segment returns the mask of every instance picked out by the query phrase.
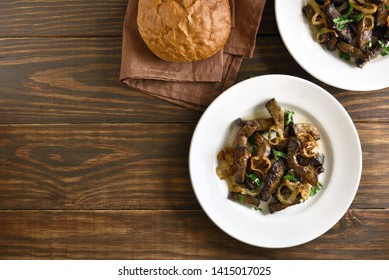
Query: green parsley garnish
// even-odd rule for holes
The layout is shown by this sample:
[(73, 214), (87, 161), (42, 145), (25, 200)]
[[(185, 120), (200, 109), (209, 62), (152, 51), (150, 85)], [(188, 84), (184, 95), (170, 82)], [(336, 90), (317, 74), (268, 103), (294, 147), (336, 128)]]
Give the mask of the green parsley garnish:
[(388, 6), (387, 4), (386, 9), (389, 10), (389, 5)]
[(339, 52), (339, 57), (345, 60), (350, 61), (351, 57), (350, 59), (350, 55), (342, 51)]
[(242, 195), (238, 195), (238, 199), (240, 202), (244, 202), (245, 198), (246, 197)]
[(272, 154), (273, 154), (275, 158), (284, 157), (288, 156), (285, 154), (287, 153), (281, 152), (283, 151), (272, 150)]
[(379, 40), (378, 41), (378, 42), (383, 49), (381, 53), (382, 56), (385, 56), (389, 54), (389, 46), (386, 45), (383, 41)]
[(342, 19), (342, 17), (337, 18), (333, 19), (334, 23), (335, 23), (337, 28), (339, 29), (343, 29), (345, 28), (345, 24), (350, 23), (354, 21), (354, 19)]
[(349, 9), (346, 14), (343, 15), (337, 18), (333, 19), (333, 21), (338, 29), (344, 29), (346, 24), (349, 23), (354, 22), (358, 22), (363, 18), (363, 14), (362, 13), (358, 14), (352, 18), (350, 18), (350, 16), (352, 13), (354, 9), (354, 5), (353, 3), (349, 1), (350, 6)]
[(337, 18), (333, 19), (333, 21), (338, 29), (344, 29), (346, 23), (352, 22), (354, 20), (350, 19), (349, 18), (354, 9), (354, 5), (353, 3), (349, 1), (350, 6), (349, 9), (346, 14), (343, 15)]
[(261, 185), (261, 181), (259, 177), (258, 178), (257, 174), (253, 173), (250, 174), (246, 173), (246, 177), (250, 178), (255, 184), (256, 185), (259, 187)]
[(319, 27), (318, 26), (317, 31), (319, 34), (323, 34), (324, 33), (324, 29), (321, 27)]
[(310, 195), (311, 196), (312, 196), (316, 195), (318, 191), (320, 191), (323, 187), (322, 183), (318, 182), (318, 185), (316, 186), (311, 186)]
[(292, 121), (292, 117), (294, 113), (293, 111), (287, 111), (284, 113), (285, 117), (285, 127), (287, 127)]
[(294, 173), (288, 173), (284, 175), (283, 178), (284, 180), (288, 180), (292, 182), (298, 182), (299, 180)]
[(363, 13), (359, 13), (361, 14), (356, 15), (354, 18), (355, 21), (358, 22), (363, 18)]
[(263, 209), (257, 206), (253, 208), (257, 211), (263, 211)]

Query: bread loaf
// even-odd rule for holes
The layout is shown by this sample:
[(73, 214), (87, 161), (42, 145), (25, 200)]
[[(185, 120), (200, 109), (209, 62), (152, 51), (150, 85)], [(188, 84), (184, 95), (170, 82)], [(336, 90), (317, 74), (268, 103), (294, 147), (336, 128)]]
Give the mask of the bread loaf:
[(213, 55), (221, 49), (227, 41), (231, 27), (231, 13), (229, 4), (229, 0), (139, 0), (138, 5), (137, 23), (140, 34), (149, 49), (156, 55), (163, 60), (180, 62), (201, 60), (209, 57)]

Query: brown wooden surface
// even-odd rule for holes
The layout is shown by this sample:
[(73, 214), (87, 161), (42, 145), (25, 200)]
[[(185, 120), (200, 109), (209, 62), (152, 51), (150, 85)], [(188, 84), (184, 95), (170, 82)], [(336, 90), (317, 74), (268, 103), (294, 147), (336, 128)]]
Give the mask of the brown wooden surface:
[(287, 51), (278, 33), (274, 15), (273, 1), (267, 1), (265, 12), (257, 39), (257, 45), (253, 59), (244, 61), (237, 82), (252, 76), (277, 73), (294, 75), (313, 81), (329, 91), (346, 109), (355, 123), (359, 133), (364, 157), (362, 178), (358, 192), (349, 210), (335, 226), (322, 236), (301, 246), (277, 250), (253, 247), (233, 239), (216, 227), (201, 209), (193, 193), (189, 178), (188, 153), (192, 133), (201, 113), (177, 106), (124, 87), (118, 81), (120, 62), (122, 26), (127, 0), (99, 0), (15, 1), (7, 0), (0, 3), (0, 259), (389, 259), (389, 181), (387, 173), (389, 167), (389, 89), (367, 92), (346, 91), (326, 85), (306, 73), (293, 59)]

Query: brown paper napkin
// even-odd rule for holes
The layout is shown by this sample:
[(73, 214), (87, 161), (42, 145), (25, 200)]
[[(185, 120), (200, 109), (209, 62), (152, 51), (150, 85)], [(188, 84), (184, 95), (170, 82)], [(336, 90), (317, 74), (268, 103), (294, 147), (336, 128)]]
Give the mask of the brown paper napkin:
[(138, 0), (129, 0), (124, 22), (120, 79), (122, 83), (130, 87), (167, 101), (197, 110), (203, 110), (223, 91), (234, 84), (238, 72), (244, 57), (251, 58), (254, 51), (257, 32), (266, 0), (230, 0), (232, 15), (232, 27), (228, 41), (221, 51), (209, 58), (201, 61), (191, 62), (166, 62), (155, 56), (146, 46), (139, 34), (136, 21)]

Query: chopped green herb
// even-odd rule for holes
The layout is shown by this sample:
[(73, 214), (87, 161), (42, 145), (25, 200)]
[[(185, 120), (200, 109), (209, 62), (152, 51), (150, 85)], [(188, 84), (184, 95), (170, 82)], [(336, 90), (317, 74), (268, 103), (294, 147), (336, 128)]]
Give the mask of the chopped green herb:
[(351, 57), (350, 59), (350, 55), (344, 52), (340, 51), (339, 53), (339, 57), (345, 60), (350, 61)]
[(257, 206), (253, 208), (257, 211), (263, 211), (263, 209)]
[(257, 174), (253, 173), (249, 174), (246, 173), (246, 177), (250, 178), (257, 186), (260, 186), (261, 185), (261, 181), (259, 177), (258, 178)]
[(389, 54), (389, 44), (388, 46), (383, 42), (384, 41), (378, 40), (378, 42), (383, 49), (381, 53), (382, 56), (385, 56)]
[(238, 199), (240, 202), (244, 202), (245, 198), (245, 196), (243, 195), (238, 195)]
[(349, 19), (349, 17), (353, 11), (354, 9), (354, 4), (350, 1), (349, 0), (350, 5), (349, 9), (346, 14), (343, 15), (337, 18), (333, 19), (333, 21), (338, 29), (343, 29), (345, 28), (345, 24), (355, 21), (355, 19)]
[(340, 29), (344, 29), (346, 24), (349, 23), (354, 22), (354, 19), (341, 19), (341, 17), (337, 18), (336, 18), (333, 20), (336, 25), (337, 28)]
[(359, 13), (361, 14), (356, 15), (354, 18), (355, 21), (358, 22), (363, 18), (363, 13)]
[(338, 29), (344, 29), (347, 23), (358, 22), (363, 18), (363, 13), (360, 13), (356, 15), (353, 16), (355, 17), (350, 17), (354, 9), (354, 5), (353, 3), (349, 1), (350, 5), (349, 9), (346, 14), (343, 15), (337, 18), (333, 19), (333, 21)]
[(283, 177), (284, 180), (288, 180), (292, 182), (296, 182), (300, 180), (294, 175), (296, 174), (292, 173), (287, 173), (287, 174), (283, 176)]
[(324, 33), (324, 29), (321, 27), (319, 27), (318, 26), (317, 31), (319, 34), (323, 34)]
[(312, 186), (310, 190), (310, 196), (312, 196), (316, 195), (317, 191), (317, 190), (316, 186)]
[(388, 6), (387, 4), (386, 9), (389, 10), (389, 5)]
[(310, 196), (312, 196), (316, 195), (318, 191), (320, 191), (323, 187), (322, 183), (319, 182), (317, 186), (312, 186), (310, 192)]
[(272, 150), (272, 152), (275, 158), (284, 157), (286, 157), (286, 153), (282, 152), (283, 151)]
[(294, 113), (293, 111), (286, 111), (285, 114), (285, 127), (286, 127), (292, 122), (292, 118)]

